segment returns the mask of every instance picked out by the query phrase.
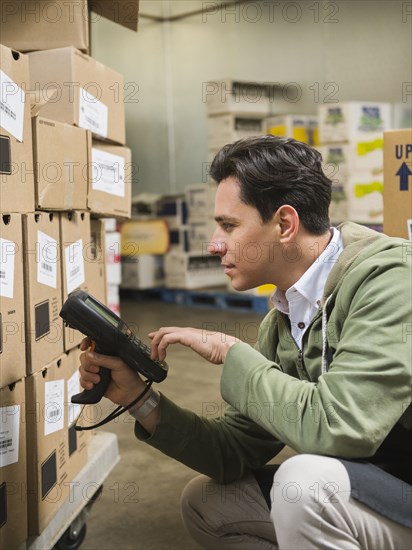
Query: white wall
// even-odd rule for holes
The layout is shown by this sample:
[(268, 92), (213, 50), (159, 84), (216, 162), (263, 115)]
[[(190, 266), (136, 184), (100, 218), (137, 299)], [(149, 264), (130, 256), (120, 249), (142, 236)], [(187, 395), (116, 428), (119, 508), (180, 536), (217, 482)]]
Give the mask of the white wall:
[[(248, 3), (219, 12), (200, 15), (169, 23), (159, 23), (140, 18), (139, 33), (134, 33), (103, 19), (92, 26), (92, 56), (124, 74), (130, 96), (126, 103), (127, 139), (139, 168), (138, 180), (134, 185), (134, 193), (145, 191), (166, 193), (183, 190), (186, 184), (202, 181), (202, 166), (207, 160), (206, 106), (201, 92), (205, 82), (230, 77), (242, 80), (289, 83), (298, 82), (303, 95), (297, 103), (282, 101), (281, 107), (293, 112), (315, 113), (319, 102), (327, 100), (374, 100), (401, 102), (404, 83), (412, 82), (412, 13), (408, 13), (410, 3), (396, 0), (314, 1), (302, 0), (298, 2), (261, 0)], [(193, 0), (152, 1), (142, 0), (141, 13), (172, 15), (207, 5), (214, 7), (218, 3)], [(133, 95), (137, 84), (140, 90)]]

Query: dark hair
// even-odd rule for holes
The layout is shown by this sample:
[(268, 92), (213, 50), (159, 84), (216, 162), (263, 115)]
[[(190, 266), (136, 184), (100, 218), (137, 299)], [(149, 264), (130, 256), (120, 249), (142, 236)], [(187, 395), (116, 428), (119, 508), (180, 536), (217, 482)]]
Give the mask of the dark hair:
[(288, 204), (295, 208), (304, 227), (311, 233), (317, 235), (325, 233), (330, 225), (328, 211), (331, 198), (331, 180), (323, 173), (321, 154), (309, 146), (293, 139), (268, 135), (243, 139), (223, 147), (217, 154), (212, 163), (210, 171), (211, 177), (219, 183), (230, 176), (236, 178), (241, 185), (240, 198), (245, 204), (255, 207), (259, 212), (263, 222), (267, 222), (281, 205)]

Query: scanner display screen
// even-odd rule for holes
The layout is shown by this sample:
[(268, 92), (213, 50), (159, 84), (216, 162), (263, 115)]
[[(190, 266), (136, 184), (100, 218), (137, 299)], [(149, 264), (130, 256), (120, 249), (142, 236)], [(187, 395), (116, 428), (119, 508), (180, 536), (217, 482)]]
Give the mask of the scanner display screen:
[(89, 298), (86, 298), (85, 303), (90, 306), (93, 310), (100, 314), (103, 318), (110, 322), (113, 326), (118, 327), (118, 322), (116, 318), (108, 311), (104, 308), (102, 307), (94, 301)]

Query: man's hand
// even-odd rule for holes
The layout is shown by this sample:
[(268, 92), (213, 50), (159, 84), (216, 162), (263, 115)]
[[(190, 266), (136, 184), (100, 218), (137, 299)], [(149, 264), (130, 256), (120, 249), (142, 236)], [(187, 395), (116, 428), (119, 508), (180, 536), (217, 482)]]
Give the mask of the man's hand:
[(146, 385), (137, 373), (127, 366), (125, 362), (119, 358), (85, 351), (90, 347), (91, 343), (90, 339), (86, 338), (82, 341), (80, 348), (84, 352), (80, 357), (80, 384), (84, 389), (89, 390), (93, 388), (93, 384), (97, 384), (100, 380), (99, 373), (100, 367), (105, 367), (111, 370), (111, 381), (105, 394), (106, 397), (116, 404), (126, 406), (136, 399), (141, 392), (146, 388)]
[(215, 332), (210, 332), (206, 330), (200, 329), (176, 327), (164, 327), (147, 335), (152, 339), (151, 354), (152, 359), (164, 360), (166, 356), (166, 349), (169, 344), (179, 343), (191, 349), (210, 362), (214, 364), (220, 364), (224, 363), (226, 355), (230, 347), (234, 344), (241, 341), (237, 338), (223, 333)]

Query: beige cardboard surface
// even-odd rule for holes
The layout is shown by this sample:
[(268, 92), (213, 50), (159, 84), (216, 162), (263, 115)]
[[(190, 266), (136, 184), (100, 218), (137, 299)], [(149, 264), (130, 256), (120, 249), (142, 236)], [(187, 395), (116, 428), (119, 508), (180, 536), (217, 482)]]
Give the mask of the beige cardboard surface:
[(54, 210), (86, 210), (86, 205), (89, 174), (88, 162), (90, 141), (88, 137), (89, 131), (73, 126), (41, 117), (33, 117), (33, 147), (35, 172), (36, 208)]
[(85, 463), (87, 459), (86, 445), (87, 435), (82, 436), (82, 443), (73, 437), (77, 436), (72, 431), (69, 436), (68, 421), (75, 413), (69, 405), (68, 387), (73, 388), (73, 371), (70, 357), (63, 355), (46, 366), (40, 371), (26, 378), (26, 395), (27, 471), (29, 535), (39, 535), (60, 507), (69, 496), (71, 481)]
[(62, 354), (63, 350), (63, 327), (62, 320), (59, 316), (62, 303), (61, 276), (61, 262), (59, 217), (58, 213), (37, 212), (23, 215), (23, 255), (25, 290), (25, 330), (27, 362), (27, 373), (34, 373)]
[(124, 84), (123, 76), (89, 56), (72, 47), (33, 52), (29, 54), (30, 80), (32, 89), (40, 92), (46, 88), (52, 86), (58, 90), (57, 97), (42, 108), (42, 116), (91, 130), (100, 139), (106, 139), (115, 143), (123, 145), (125, 141)]
[(0, 31), (2, 43), (11, 48), (24, 52), (64, 47), (72, 45), (80, 50), (87, 50), (89, 45), (88, 21), (87, 0), (78, 0), (74, 2), (58, 2), (54, 0), (38, 0), (34, 1), (20, 0), (4, 3), (0, 20)]
[(91, 181), (89, 187), (87, 204), (91, 213), (100, 216), (131, 218), (131, 191), (132, 183), (133, 167), (130, 148), (119, 146), (107, 145), (93, 140), (91, 162)]
[(2, 214), (0, 218), (0, 317), (1, 324), (0, 333), (0, 389), (24, 377), (26, 372), (24, 328), (24, 300), (23, 267), (22, 219), (20, 214)]
[[(137, 31), (139, 0), (90, 0), (61, 1), (53, 0), (14, 0), (9, 2), (3, 2), (0, 20), (0, 33), (2, 43), (11, 48), (24, 52), (57, 48), (71, 46), (83, 51), (87, 51), (89, 47), (89, 19), (92, 27), (93, 23), (104, 17), (132, 30)], [(88, 10), (94, 10), (91, 15)]]
[(412, 129), (384, 131), (384, 183), (383, 192), (384, 214), (384, 231), (387, 235), (412, 239)]
[(0, 435), (0, 503), (0, 548), (5, 549), (19, 548), (26, 539), (28, 534), (27, 525), (26, 490), (27, 477), (26, 472), (26, 436), (24, 420), (25, 416), (25, 380), (23, 379), (0, 390), (0, 408), (2, 429)]
[[(1, 153), (0, 174), (0, 212), (32, 212), (34, 208), (34, 186), (32, 148), (32, 135), (30, 113), (30, 103), (26, 99), (25, 90), (29, 88), (29, 72), (28, 57), (0, 45), (0, 58), (1, 84), (5, 91), (2, 97), (4, 102), (1, 113), (0, 140)], [(14, 125), (18, 131), (14, 131)], [(22, 128), (22, 136), (19, 135)]]
[[(91, 235), (90, 226), (90, 214), (86, 212), (62, 212), (60, 216), (60, 228), (62, 268), (62, 304), (66, 301), (69, 293), (78, 288), (88, 291), (88, 282), (91, 276), (89, 269), (89, 265), (91, 261), (89, 257), (92, 253)], [(64, 350), (67, 351), (76, 346), (80, 343), (83, 337), (79, 332), (64, 326)]]

